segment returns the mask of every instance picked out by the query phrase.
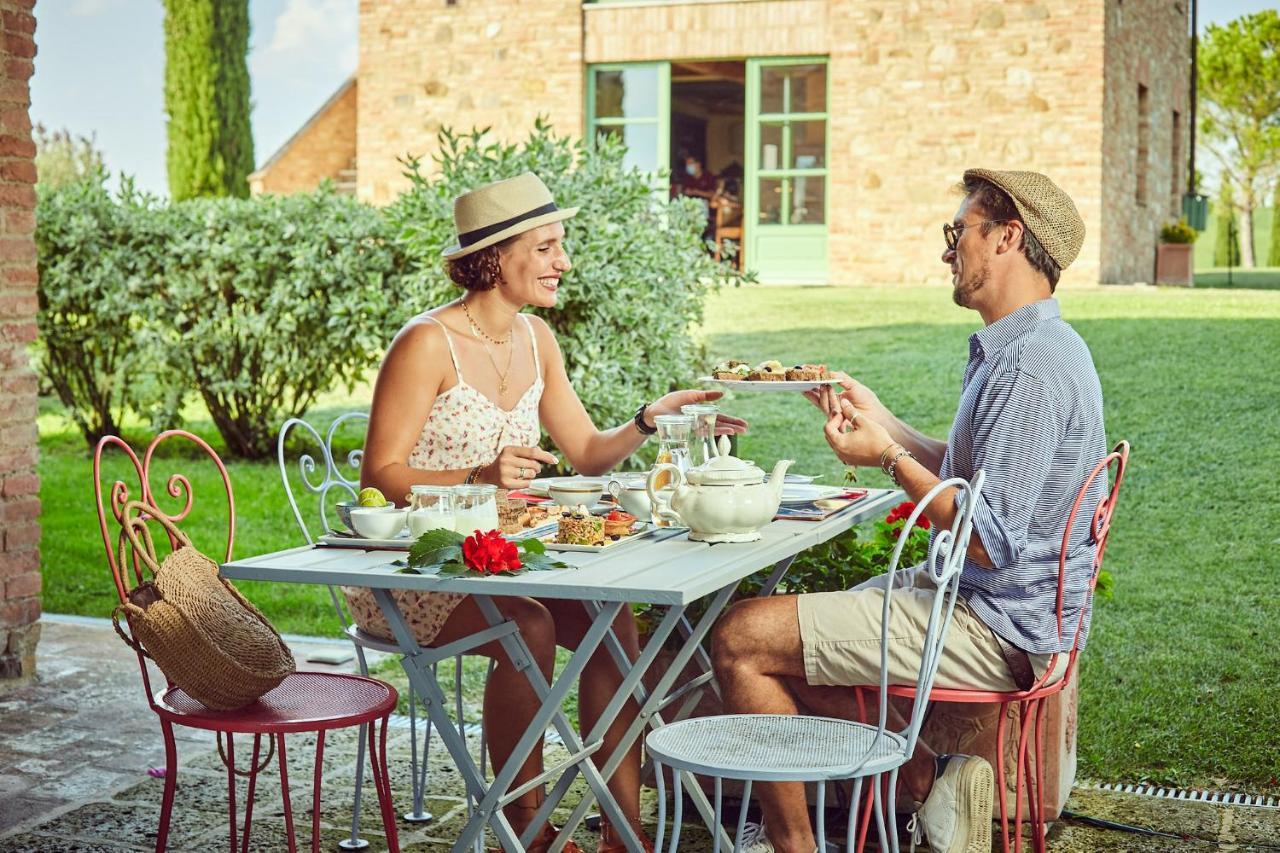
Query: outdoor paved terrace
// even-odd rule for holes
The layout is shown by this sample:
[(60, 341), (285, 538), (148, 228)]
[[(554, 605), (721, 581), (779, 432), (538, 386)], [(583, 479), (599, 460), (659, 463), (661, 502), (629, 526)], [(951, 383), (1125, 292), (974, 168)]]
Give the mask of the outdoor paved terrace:
[[(163, 783), (146, 772), (164, 762), (158, 723), (143, 699), (134, 657), (103, 621), (45, 617), (35, 682), (0, 687), (0, 851), (83, 852), (153, 849)], [(1217, 841), (1221, 850), (1273, 850), (1280, 835), (1280, 809), (1228, 807), (1077, 789), (1068, 808), (1080, 814)], [(170, 848), (176, 851), (224, 850), (227, 842), (226, 777), (211, 737), (178, 727), (180, 769)], [(406, 851), (446, 851), (466, 816), (460, 781), (439, 741), (434, 738), (427, 808), (438, 817), (428, 825), (400, 824), (400, 841)], [(335, 850), (349, 822), (355, 746), (354, 733), (337, 732), (326, 738), (322, 823), (325, 850)], [(1209, 846), (1180, 838), (1149, 837), (1059, 821), (1048, 836), (1051, 851), (1179, 851)], [(279, 781), (274, 765), (261, 775), (255, 800), (252, 850), (285, 850)], [(314, 739), (290, 736), (289, 763), (295, 820), (301, 845), (309, 842), (310, 778)], [(407, 725), (392, 727), (388, 751), (398, 814), (410, 801)], [(364, 831), (373, 851), (385, 849), (372, 790), (369, 786)], [(682, 830), (681, 850), (697, 853), (711, 849), (708, 834), (692, 822)], [(645, 791), (644, 816), (652, 828), (656, 808), (654, 791)], [(326, 669), (303, 661), (311, 646), (293, 639), (301, 668)], [(585, 851), (595, 850), (596, 838), (582, 829), (575, 838)], [(243, 808), (244, 781), (237, 796)]]

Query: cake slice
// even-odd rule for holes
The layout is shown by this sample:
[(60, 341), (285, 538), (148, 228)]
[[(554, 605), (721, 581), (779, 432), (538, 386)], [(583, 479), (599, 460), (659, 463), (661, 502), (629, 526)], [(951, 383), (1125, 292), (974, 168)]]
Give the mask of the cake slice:
[(608, 539), (616, 540), (631, 534), (636, 517), (624, 511), (615, 509), (608, 513), (603, 519), (604, 523), (603, 532)]
[(775, 360), (767, 360), (759, 364), (749, 374), (746, 378), (751, 381), (782, 381), (785, 377), (785, 371), (781, 363)]
[(799, 364), (785, 371), (785, 376), (788, 381), (816, 381), (829, 379), (830, 375), (825, 365), (805, 364)]
[(715, 379), (726, 380), (745, 380), (751, 371), (750, 367), (746, 362), (732, 359), (718, 363), (711, 373)]
[(604, 527), (604, 519), (593, 515), (583, 505), (573, 509), (562, 510), (558, 520), (558, 525), (555, 542), (562, 544), (585, 545), (603, 545), (605, 540)]

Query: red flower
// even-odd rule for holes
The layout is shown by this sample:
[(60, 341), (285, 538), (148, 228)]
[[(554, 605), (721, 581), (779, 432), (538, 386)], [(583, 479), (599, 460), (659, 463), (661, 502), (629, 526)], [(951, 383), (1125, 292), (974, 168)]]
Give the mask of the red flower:
[(482, 533), (478, 531), (473, 535), (465, 539), (462, 545), (463, 557), (466, 566), (483, 574), (496, 574), (504, 572), (513, 572), (521, 568), (521, 563), (516, 545), (503, 537), (500, 531), (492, 530)]
[[(901, 503), (892, 510), (886, 518), (886, 522), (892, 525), (898, 522), (907, 520), (916, 507), (914, 502), (906, 501)], [(916, 526), (926, 530), (930, 529), (932, 522), (922, 513), (916, 521)]]

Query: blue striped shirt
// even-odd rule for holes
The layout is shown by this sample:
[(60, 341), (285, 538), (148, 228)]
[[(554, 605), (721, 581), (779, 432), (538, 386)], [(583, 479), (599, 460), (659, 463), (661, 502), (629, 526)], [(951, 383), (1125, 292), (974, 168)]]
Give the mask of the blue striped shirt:
[[(998, 635), (1028, 653), (1045, 654), (1069, 650), (1092, 568), (1094, 548), (1088, 537), (1092, 513), (1107, 491), (1106, 477), (1096, 479), (1074, 525), (1067, 564), (1062, 641), (1058, 639), (1056, 616), (1058, 558), (1067, 517), (1076, 496), (1087, 475), (1106, 453), (1101, 386), (1089, 350), (1075, 330), (1062, 319), (1056, 299), (1046, 299), (1020, 308), (972, 335), (959, 405), (939, 476), (971, 478), (980, 467), (987, 475), (972, 526), (994, 565), (992, 570), (966, 559), (959, 588), (974, 613)], [(1087, 637), (1090, 614), (1086, 613), (1081, 642)]]

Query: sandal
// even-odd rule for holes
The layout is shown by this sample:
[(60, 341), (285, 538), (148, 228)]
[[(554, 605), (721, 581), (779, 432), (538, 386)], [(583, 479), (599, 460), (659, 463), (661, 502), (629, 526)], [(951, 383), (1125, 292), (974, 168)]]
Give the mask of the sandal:
[[(540, 834), (526, 849), (527, 853), (546, 853), (559, 832), (559, 829), (548, 823)], [(580, 847), (570, 839), (562, 848), (563, 853), (583, 853)], [(486, 848), (486, 853), (503, 853), (501, 849)], [(623, 850), (620, 846), (616, 849)]]
[[(625, 853), (626, 849), (625, 844), (615, 833), (611, 824), (607, 820), (602, 820), (600, 825), (601, 835), (597, 853)], [(654, 853), (654, 847), (653, 843), (640, 828), (637, 821), (634, 828), (643, 846), (646, 853)]]

